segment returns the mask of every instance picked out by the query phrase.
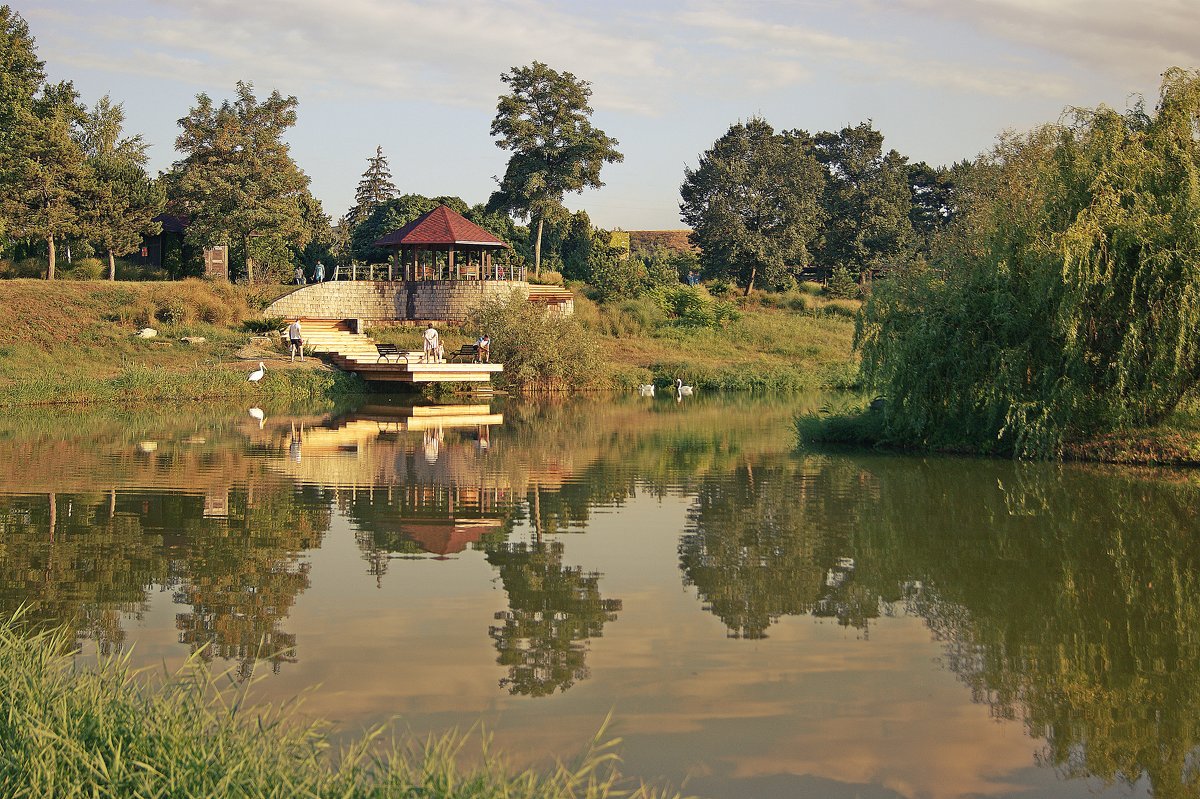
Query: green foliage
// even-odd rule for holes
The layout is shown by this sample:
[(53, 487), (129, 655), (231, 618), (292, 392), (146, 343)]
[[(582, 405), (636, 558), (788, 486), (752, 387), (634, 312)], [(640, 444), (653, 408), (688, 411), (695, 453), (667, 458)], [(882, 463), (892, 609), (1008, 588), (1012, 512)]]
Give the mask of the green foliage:
[(375, 156), (368, 158), (368, 167), (364, 172), (356, 189), (355, 204), (346, 214), (346, 220), (349, 225), (353, 226), (367, 218), (375, 208), (397, 196), (399, 192), (392, 180), (392, 175), (386, 158), (382, 152), (382, 146), (378, 145)]
[(471, 312), (465, 327), (470, 332), (486, 333), (492, 338), (491, 360), (505, 364), (505, 371), (499, 376), (504, 384), (528, 391), (553, 391), (582, 389), (602, 385), (604, 376), (597, 337), (573, 318), (548, 312), (544, 307), (530, 303), (518, 292), (514, 291), (509, 298), (486, 301)]
[[(252, 238), (266, 238), (303, 247), (314, 237), (313, 220), (305, 212), (305, 202), (316, 203), (308, 193), (308, 177), (295, 165), (283, 136), (296, 122), (297, 99), (274, 92), (261, 102), (255, 97), (251, 83), (237, 82), (236, 100), (216, 106), (208, 95), (201, 93), (187, 116), (179, 120), (182, 131), (176, 142), (176, 149), (184, 154), (169, 179), (169, 197), (190, 220), (186, 237), (198, 246), (238, 242), (244, 253), (253, 254)], [(254, 282), (253, 261), (246, 261), (247, 279)]]
[(833, 269), (826, 287), (827, 296), (837, 299), (847, 299), (859, 297), (860, 292), (858, 284), (850, 270), (846, 265), (840, 264)]
[(825, 268), (842, 264), (857, 273), (904, 259), (914, 241), (911, 219), (913, 189), (909, 182), (909, 170), (905, 158), (895, 151), (883, 152), (883, 136), (867, 122), (852, 128), (848, 127), (836, 133), (820, 133), (814, 137), (815, 155), (825, 168), (826, 176), (822, 204), (827, 222), (817, 253), (818, 263)]
[(800, 130), (777, 133), (763, 118), (755, 117), (745, 123), (736, 123), (701, 156), (698, 168), (685, 170), (685, 179), (681, 189), (681, 216), (692, 228), (691, 241), (701, 248), (701, 260), (707, 275), (728, 277), (745, 285), (747, 294), (760, 278), (770, 285), (779, 285), (787, 275), (810, 262), (809, 249), (819, 232), (823, 216), (819, 203), (823, 182), (822, 169), (813, 154), (809, 136)]
[(489, 207), (536, 220), (535, 272), (541, 268), (541, 236), (544, 220), (561, 211), (564, 193), (603, 186), (599, 174), (603, 164), (623, 161), (623, 156), (616, 148), (618, 142), (591, 124), (590, 84), (568, 72), (560, 73), (535, 60), (529, 67), (512, 67), (500, 77), (512, 93), (500, 96), (490, 130), (499, 148), (512, 152), (500, 187), (489, 202)]
[(164, 209), (165, 197), (162, 185), (152, 180), (145, 171), (147, 146), (140, 136), (123, 137), (124, 112), (121, 104), (113, 105), (106, 94), (85, 116), (81, 126), (79, 138), (94, 177), (87, 188), (82, 221), (84, 233), (99, 245), (100, 251), (108, 255), (110, 272), (109, 277), (115, 279), (115, 256), (129, 255), (138, 249), (144, 236), (157, 235), (161, 230), (161, 224), (151, 220)]
[(1165, 74), (1157, 112), (1149, 115), (1139, 108), (1123, 115), (1105, 107), (1075, 111), (1066, 123), (1047, 125), (1024, 137), (1007, 137), (972, 170), (962, 209), (932, 267), (878, 282), (864, 310), (857, 338), (867, 382), (887, 398), (887, 439), (911, 445), (1012, 452), (1021, 457), (1056, 457), (1067, 440), (1116, 428), (1154, 424), (1165, 417), (1200, 378), (1200, 149), (1194, 125), (1200, 110), (1200, 73), (1171, 69)]
[(589, 281), (597, 298), (603, 300), (619, 297), (637, 296), (643, 284), (639, 262), (629, 257), (627, 253), (609, 244), (610, 236), (607, 231), (598, 230), (593, 233), (588, 258)]
[(702, 287), (677, 285), (663, 290), (657, 295), (661, 305), (675, 323), (683, 326), (700, 327), (708, 327), (722, 325), (738, 317), (738, 313), (732, 303), (716, 300)]

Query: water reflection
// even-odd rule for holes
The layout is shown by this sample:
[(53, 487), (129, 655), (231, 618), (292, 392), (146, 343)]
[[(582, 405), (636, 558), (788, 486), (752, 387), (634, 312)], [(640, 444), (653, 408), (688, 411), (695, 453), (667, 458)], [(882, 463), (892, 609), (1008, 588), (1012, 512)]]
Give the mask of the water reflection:
[[(0, 423), (0, 570), (0, 613), (28, 604), (35, 624), (71, 623), (79, 639), (107, 653), (128, 645), (165, 615), (176, 650), (231, 664), (240, 677), (265, 664), (285, 677), (311, 660), (347, 666), (366, 656), (341, 635), (336, 619), (432, 619), (408, 647), (436, 640), (454, 655), (422, 650), (433, 675), (468, 664), (453, 692), (479, 698), (461, 717), (436, 716), (439, 724), (471, 723), (493, 703), (537, 696), (538, 712), (562, 712), (551, 696), (591, 697), (601, 715), (631, 687), (679, 707), (625, 711), (651, 749), (707, 752), (730, 765), (693, 786), (702, 793), (745, 795), (750, 779), (779, 780), (781, 793), (801, 793), (797, 773), (849, 785), (849, 776), (821, 763), (850, 763), (854, 758), (806, 732), (813, 698), (800, 696), (806, 681), (835, 670), (847, 697), (888, 671), (856, 672), (855, 658), (887, 660), (889, 625), (908, 624), (939, 642), (942, 668), (963, 683), (959, 693), (1038, 742), (1037, 762), (1102, 794), (1106, 783), (1174, 798), (1200, 794), (1200, 521), (1200, 489), (1191, 475), (794, 451), (786, 429), (797, 402), (697, 396), (680, 405), (670, 397), (622, 401), (405, 406), (386, 403), (322, 413), (209, 409), (129, 415), (16, 414)], [(794, 642), (800, 621), (821, 623), (859, 647), (836, 666), (776, 665), (794, 695), (766, 683), (714, 700), (728, 674), (753, 672)], [(327, 619), (300, 609), (342, 556), (350, 577), (321, 595)], [(960, 792), (1015, 795), (1019, 790), (972, 774)], [(841, 740), (864, 739), (874, 705), (866, 704)], [(658, 542), (663, 553), (631, 561), (621, 548)], [(395, 682), (395, 657), (359, 667)], [(645, 523), (645, 508), (681, 508), (667, 523)], [(770, 694), (759, 715), (726, 705)], [(899, 795), (959, 795), (923, 782)], [(382, 624), (371, 641), (400, 634)], [(868, 770), (855, 778), (885, 784)], [(818, 795), (841, 795), (824, 783)]]

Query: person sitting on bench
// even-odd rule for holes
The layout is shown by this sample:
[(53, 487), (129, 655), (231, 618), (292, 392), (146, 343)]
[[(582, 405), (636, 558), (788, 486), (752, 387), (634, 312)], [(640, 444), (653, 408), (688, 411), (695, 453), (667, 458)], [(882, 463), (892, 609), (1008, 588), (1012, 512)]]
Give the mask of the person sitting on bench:
[(476, 343), (476, 361), (479, 363), (490, 363), (490, 337), (485, 333), (479, 337)]

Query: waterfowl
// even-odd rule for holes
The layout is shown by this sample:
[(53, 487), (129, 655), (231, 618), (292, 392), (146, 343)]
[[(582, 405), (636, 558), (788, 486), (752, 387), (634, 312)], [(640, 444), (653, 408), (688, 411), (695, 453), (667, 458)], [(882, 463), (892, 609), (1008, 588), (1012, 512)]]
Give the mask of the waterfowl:
[(265, 365), (260, 361), (258, 369), (250, 373), (248, 377), (248, 382), (258, 382), (265, 376)]

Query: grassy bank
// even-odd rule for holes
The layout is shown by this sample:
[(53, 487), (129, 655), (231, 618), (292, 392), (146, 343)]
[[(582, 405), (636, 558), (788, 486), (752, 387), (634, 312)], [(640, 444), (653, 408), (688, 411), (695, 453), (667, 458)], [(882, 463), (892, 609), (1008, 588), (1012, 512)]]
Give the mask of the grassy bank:
[(77, 669), (70, 654), (71, 637), (61, 633), (25, 634), (16, 622), (0, 620), (0, 794), (6, 797), (91, 796), (99, 799), (125, 797), (337, 797), (384, 799), (388, 797), (489, 797), (557, 799), (599, 799), (621, 795), (650, 799), (661, 794), (639, 785), (621, 794), (614, 743), (597, 743), (574, 764), (545, 771), (511, 772), (500, 758), (484, 749), (477, 766), (465, 769), (457, 762), (467, 740), (458, 734), (426, 741), (386, 740), (385, 731), (375, 729), (345, 751), (331, 752), (320, 723), (301, 723), (294, 708), (252, 708), (245, 705), (245, 694), (232, 688), (218, 689), (217, 681), (196, 665), (171, 676), (134, 674), (121, 659), (108, 659), (94, 669)]
[[(248, 333), (243, 323), (258, 318), (268, 297), (258, 290), (194, 280), (170, 283), (111, 283), (104, 281), (7, 280), (0, 283), (0, 406), (72, 403), (101, 403), (204, 399), (302, 399), (362, 392), (362, 382), (321, 365), (317, 360), (291, 364), (271, 342)], [(267, 377), (256, 385), (245, 379), (261, 359), (267, 363)], [(159, 331), (155, 338), (143, 339), (134, 334), (145, 326)], [(184, 343), (183, 337), (203, 338), (204, 342)]]
[[(202, 281), (146, 282), (0, 280), (0, 406), (259, 398), (298, 400), (362, 393), (362, 382), (312, 360), (291, 364), (274, 341), (248, 331), (279, 287), (248, 288)], [(577, 312), (566, 333), (549, 324), (537, 337), (531, 319), (514, 319), (509, 332), (494, 343), (492, 352), (511, 366), (498, 383), (512, 387), (523, 377), (547, 375), (558, 387), (626, 390), (640, 383), (672, 384), (678, 378), (703, 390), (800, 390), (850, 387), (856, 375), (851, 348), (857, 302), (825, 299), (812, 289), (717, 299), (702, 292), (704, 304), (722, 309), (719, 321), (703, 305), (671, 311), (648, 297), (594, 304), (577, 288)], [(378, 339), (409, 349), (421, 349), (421, 330), (411, 327), (377, 327), (371, 331)], [(475, 338), (477, 329), (444, 325), (443, 340), (449, 351)], [(267, 364), (267, 376), (260, 384), (247, 383), (246, 376), (261, 359)], [(145, 340), (134, 335), (142, 327), (154, 327), (159, 335)], [(203, 338), (204, 342), (186, 343), (184, 338)]]
[[(586, 298), (580, 286), (574, 286), (577, 329), (566, 334), (575, 342), (552, 341), (553, 330), (540, 337), (523, 333), (523, 345), (545, 349), (543, 360), (559, 360), (585, 349), (590, 356), (586, 374), (578, 376), (580, 388), (626, 390), (649, 381), (665, 387), (678, 379), (703, 390), (755, 390), (788, 391), (853, 387), (858, 377), (852, 347), (857, 301), (828, 299), (819, 295), (816, 287), (781, 293), (758, 292), (724, 301), (732, 313), (719, 321), (697, 314), (698, 320), (672, 313), (651, 297), (597, 303)], [(421, 331), (410, 327), (374, 328), (371, 335), (405, 349), (421, 349)], [(512, 343), (496, 336), (498, 327), (527, 332), (529, 325), (505, 318), (501, 309), (488, 314), (492, 321), (493, 353), (501, 352)], [(469, 326), (447, 326), (441, 331), (448, 350), (473, 341), (480, 331)], [(502, 384), (511, 374), (497, 380)]]

